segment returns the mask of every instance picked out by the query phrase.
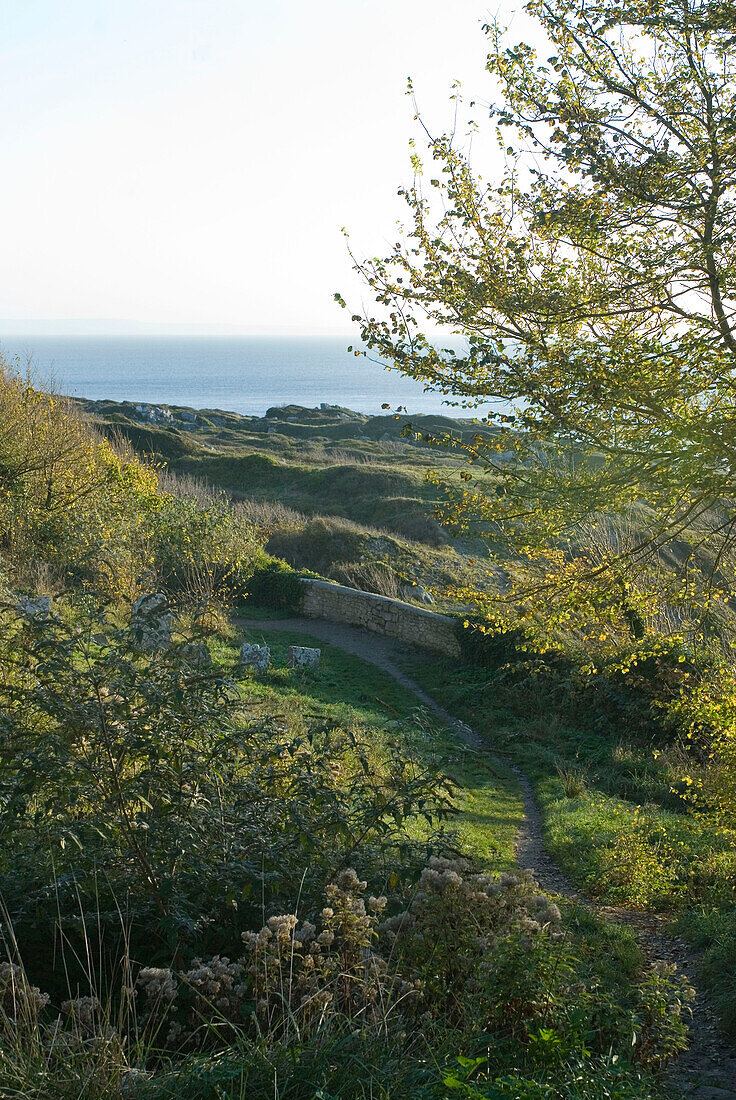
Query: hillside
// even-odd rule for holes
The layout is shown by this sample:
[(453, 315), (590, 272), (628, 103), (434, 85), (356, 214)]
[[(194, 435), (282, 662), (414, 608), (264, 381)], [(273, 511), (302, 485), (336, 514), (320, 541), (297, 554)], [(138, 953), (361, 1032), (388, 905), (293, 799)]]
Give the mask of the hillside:
[[(314, 645), (309, 629), (283, 630), (299, 585), (262, 550), (263, 530), (242, 506), (172, 479), (95, 436), (67, 405), (7, 376), (2, 383), (3, 564), (0, 811), (5, 847), (0, 864), (0, 894), (11, 935), (0, 963), (0, 1096), (191, 1097), (197, 1100), (274, 1096), (448, 1100), (452, 1095), (645, 1099), (659, 1094), (662, 1070), (685, 1045), (688, 986), (672, 969), (653, 964), (635, 937), (515, 866), (514, 838), (526, 804), (515, 771), (494, 753), (494, 742), (515, 757), (514, 736), (500, 737), (515, 705), (520, 739), (541, 746), (533, 774), (552, 827), (559, 818), (554, 764), (567, 761), (565, 739), (549, 744), (543, 723), (531, 724), (526, 664), (543, 656), (524, 653), (520, 695), (504, 685), (511, 650), (484, 649), (455, 663), (415, 654), (414, 682), (397, 669), (411, 654), (390, 653), (388, 667), (376, 667), (376, 644), (365, 638), (361, 657), (323, 639), (319, 667), (305, 670), (290, 662), (288, 645)], [(241, 661), (241, 643), (270, 646), (270, 667), (259, 672)], [(263, 576), (281, 578), (281, 610), (254, 606), (253, 592), (272, 596)], [(629, 683), (631, 708), (648, 730), (647, 702)], [(356, 539), (392, 539), (339, 521)], [(593, 746), (584, 788), (604, 797), (593, 772)], [(632, 768), (641, 769), (639, 734), (632, 736)], [(456, 724), (453, 714), (471, 717), (476, 731)], [(592, 727), (604, 711), (589, 699)], [(297, 523), (338, 523), (330, 515)], [(312, 457), (294, 465), (319, 470)]]
[(263, 419), (215, 410), (193, 410), (170, 406), (138, 412), (135, 404), (85, 401), (77, 403), (112, 438), (124, 438), (140, 453), (166, 464), (166, 470), (193, 487), (199, 482), (226, 492), (265, 537), (267, 550), (298, 568), (305, 568), (342, 582), (395, 597), (415, 582), (429, 589), (441, 603), (447, 586), (469, 584), (483, 587), (489, 583), (486, 546), (479, 539), (453, 539), (434, 517), (435, 505), (446, 496), (427, 476), (440, 464), (444, 470), (462, 470), (464, 460), (442, 453), (423, 438), (451, 433), (464, 439), (489, 429), (472, 421), (436, 416), (365, 416), (337, 407), (308, 409), (292, 406), (269, 410)]

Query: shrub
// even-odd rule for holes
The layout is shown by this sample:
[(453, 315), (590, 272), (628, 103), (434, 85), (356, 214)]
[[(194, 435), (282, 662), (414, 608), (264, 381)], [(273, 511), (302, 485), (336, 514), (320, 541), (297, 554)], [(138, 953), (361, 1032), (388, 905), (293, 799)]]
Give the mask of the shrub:
[[(543, 937), (548, 951), (551, 941), (557, 940), (561, 912), (550, 898), (540, 892), (530, 872), (517, 873), (505, 872), (499, 877), (474, 871), (468, 860), (433, 857), (422, 873), (416, 894), (407, 909), (386, 919), (380, 930), (411, 972), (426, 979), (423, 1001), (426, 1012), (448, 1014), (458, 1023), (467, 1022), (466, 1016), (482, 1027), (493, 1027), (500, 943), (526, 954), (537, 937)], [(527, 1000), (519, 999), (517, 989), (514, 999), (520, 1016), (519, 1025), (537, 1015), (540, 1006), (536, 1003), (538, 990)], [(511, 998), (504, 1002), (504, 1028), (514, 1026), (507, 1011)], [(528, 975), (527, 964), (521, 970)]]
[(154, 652), (143, 651), (134, 631), (119, 628), (107, 608), (76, 606), (70, 620), (6, 614), (3, 626), (4, 679), (0, 684), (0, 736), (4, 750), (0, 780), (0, 826), (14, 857), (0, 860), (0, 891), (28, 963), (48, 965), (56, 924), (77, 949), (84, 927), (95, 928), (110, 950), (121, 934), (120, 911), (126, 912), (126, 936), (139, 958), (151, 963), (189, 945), (228, 947), (247, 913), (259, 906), (258, 884), (268, 883), (274, 903), (301, 890), (306, 898), (322, 887), (326, 867), (338, 866), (358, 850), (368, 862), (409, 843), (403, 821), (419, 813), (432, 819), (445, 811), (446, 795), (437, 775), (391, 744), (382, 752), (359, 730), (342, 730), (312, 714), (308, 722), (248, 718), (233, 668), (200, 660), (203, 643), (197, 628), (174, 634), (172, 645)]
[[(399, 899), (368, 894), (367, 883), (350, 866), (327, 880), (320, 911), (300, 920), (293, 912), (277, 912), (243, 936), (233, 955), (200, 956), (181, 966), (142, 966), (128, 975), (122, 999), (129, 1007), (115, 1019), (94, 994), (70, 997), (58, 1012), (17, 966), (0, 965), (0, 995), (4, 978), (16, 976), (17, 999), (29, 1004), (20, 1026), (33, 1035), (35, 1064), (51, 1065), (59, 1049), (67, 1058), (77, 1049), (98, 1050), (99, 1096), (114, 1084), (145, 1096), (227, 1096), (288, 1094), (307, 1100), (330, 1081), (330, 1095), (361, 1097), (368, 1073), (371, 1086), (386, 1082), (387, 1095), (442, 1097), (435, 1068), (461, 1036), (483, 1056), (458, 1058), (456, 1068), (444, 1072), (444, 1087), (469, 1098), (512, 1097), (647, 1098), (654, 1094), (651, 1078), (631, 1066), (630, 1053), (643, 1066), (659, 1066), (683, 1047), (683, 1012), (690, 994), (668, 966), (652, 965), (621, 1005), (577, 956), (554, 903), (540, 891), (529, 874), (493, 876), (476, 871), (465, 861), (434, 857), (424, 869), (408, 906), (381, 923), (382, 914)], [(31, 1061), (17, 1040), (5, 1064), (20, 1077)], [(15, 1040), (15, 1017), (4, 1015), (9, 1038)], [(73, 1060), (64, 1070), (73, 1079), (84, 1065)], [(190, 1052), (178, 1072), (173, 1068), (184, 1052)], [(158, 1080), (146, 1068), (164, 1068)]]
[(667, 709), (668, 720), (674, 727), (684, 730), (691, 750), (691, 766), (688, 774), (683, 777), (683, 796), (693, 807), (707, 814), (714, 824), (736, 832), (736, 671), (731, 667), (724, 667), (703, 678), (693, 687), (684, 689)]
[(302, 597), (300, 578), (303, 574), (298, 572), (286, 563), (277, 559), (271, 559), (256, 567), (248, 581), (247, 590), (253, 603), (260, 606), (280, 609), (296, 613), (300, 609)]
[(225, 602), (242, 602), (246, 597), (249, 580), (262, 554), (253, 534), (253, 530), (222, 496), (204, 504), (194, 496), (183, 498), (162, 495), (160, 505), (146, 535), (150, 545), (152, 571), (155, 585), (195, 604), (213, 597)]
[(54, 585), (84, 587), (112, 600), (133, 599), (142, 587), (163, 588), (195, 603), (214, 596), (221, 599), (243, 598), (249, 576), (259, 552), (253, 528), (223, 497), (211, 493), (206, 497), (196, 485), (189, 494), (162, 492), (157, 470), (98, 436), (68, 401), (41, 392), (3, 369), (0, 361), (0, 524), (3, 534), (2, 549), (16, 585), (27, 586), (43, 568), (53, 571)]
[(39, 392), (27, 382), (6, 371), (0, 361), (0, 521), (5, 555), (16, 577), (23, 577), (29, 563), (40, 560), (65, 577), (116, 588), (118, 575), (140, 570), (141, 560), (126, 568), (131, 552), (125, 540), (155, 509), (157, 502), (156, 474), (131, 456), (114, 451), (108, 442), (98, 439), (65, 399)]
[(598, 893), (602, 891), (612, 898), (619, 898), (635, 905), (645, 906), (654, 903), (672, 904), (683, 889), (681, 865), (665, 826), (643, 818), (637, 811), (613, 837), (610, 847), (601, 851), (601, 870), (593, 886)]
[(521, 628), (511, 630), (494, 631), (485, 620), (466, 616), (458, 618), (456, 626), (456, 635), (460, 646), (462, 659), (469, 664), (494, 669), (498, 669), (509, 663), (515, 663), (523, 660), (527, 649), (533, 648), (532, 638)]

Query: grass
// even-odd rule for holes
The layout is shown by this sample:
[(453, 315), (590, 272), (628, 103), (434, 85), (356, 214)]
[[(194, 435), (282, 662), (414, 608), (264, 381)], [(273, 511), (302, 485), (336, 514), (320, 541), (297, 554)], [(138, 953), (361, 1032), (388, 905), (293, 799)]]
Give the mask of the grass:
[[(196, 426), (184, 423), (177, 409), (171, 427), (137, 425), (131, 403), (80, 402), (106, 432), (125, 436), (135, 448), (166, 463), (166, 489), (184, 493), (222, 490), (242, 506), (267, 541), (267, 551), (299, 568), (306, 568), (350, 585), (397, 595), (401, 584), (412, 578), (439, 595), (448, 585), (473, 583), (482, 588), (490, 582), (483, 563), (487, 555), (474, 540), (464, 539), (450, 545), (450, 534), (433, 518), (436, 504), (445, 494), (427, 479), (428, 472), (438, 467), (451, 469), (463, 464), (453, 455), (422, 442), (410, 442), (399, 435), (406, 418), (351, 416), (341, 420), (339, 412), (290, 408), (283, 412), (296, 422), (248, 417), (217, 411), (202, 414)], [(421, 431), (475, 433), (479, 425), (443, 417), (418, 417), (414, 425)], [(380, 561), (381, 575), (367, 567)], [(350, 439), (358, 431), (366, 438)]]
[[(83, 1095), (152, 1100), (185, 1096), (194, 1100), (381, 1100), (448, 1100), (442, 1078), (459, 1054), (488, 1059), (489, 1072), (494, 1076), (530, 1055), (501, 1037), (429, 1019), (402, 1030), (386, 1028), (385, 1034), (371, 1033), (352, 1018), (304, 1041), (286, 1043), (273, 1036), (252, 1037), (237, 1033), (220, 1040), (217, 1053), (173, 1055), (147, 1051), (146, 1069), (130, 1072), (120, 1068), (121, 1058), (92, 1067), (75, 1054), (54, 1067), (54, 1076), (43, 1081), (21, 1051), (16, 1054), (20, 1069), (30, 1073), (20, 1094), (41, 1097), (47, 1084), (62, 1100)], [(513, 843), (523, 808), (514, 774), (489, 753), (470, 749), (418, 707), (415, 696), (392, 677), (364, 661), (302, 633), (248, 628), (246, 621), (210, 640), (215, 658), (233, 663), (241, 640), (270, 644), (273, 662), (267, 675), (247, 674), (247, 703), (253, 716), (318, 716), (346, 729), (358, 724), (374, 730), (377, 753), (383, 740), (400, 740), (441, 778), (445, 773), (453, 779), (457, 811), (448, 843), (494, 872), (514, 865)], [(600, 989), (601, 1006), (633, 997), (643, 961), (629, 933), (599, 921), (574, 906), (566, 906), (566, 937), (550, 947), (551, 956), (541, 961), (556, 981), (556, 951), (562, 969), (572, 966), (582, 988)], [(559, 1095), (590, 1096), (587, 1085), (574, 1085), (593, 1069), (593, 1063), (584, 1060), (579, 1068), (536, 1066), (535, 1074), (548, 1094), (553, 1079)], [(287, 651), (290, 644), (317, 644), (322, 651), (322, 665), (317, 671), (287, 668)], [(641, 1098), (657, 1095), (655, 1083), (624, 1066), (628, 1091), (618, 1095)], [(407, 835), (422, 840), (427, 835), (421, 822), (408, 822)], [(109, 1075), (103, 1084), (78, 1082), (92, 1071)], [(509, 981), (525, 983), (516, 963)], [(15, 1095), (4, 1088), (0, 1066), (0, 1097)], [(574, 963), (567, 951), (574, 944)]]
[[(478, 1058), (492, 1090), (494, 1077), (522, 1074), (516, 1094), (590, 1095), (588, 1084), (616, 1048), (633, 1097), (652, 1096), (630, 1060), (633, 1034), (641, 1038), (645, 1068), (672, 1051), (646, 1022), (647, 1006), (679, 1007), (661, 984), (654, 990), (631, 937), (565, 905), (567, 922), (530, 881), (512, 874), (492, 882), (457, 861), (426, 862), (429, 847), (472, 855), (487, 870), (510, 868), (522, 804), (514, 775), (488, 752), (470, 749), (420, 707), (412, 693), (366, 663), (325, 644), (319, 671), (286, 668), (287, 645), (312, 641), (309, 635), (270, 632), (267, 621), (250, 639), (272, 642), (274, 665), (264, 677), (245, 671), (243, 690), (193, 671), (193, 660), (173, 646), (174, 668), (129, 655), (128, 645), (94, 634), (86, 650), (49, 645), (51, 625), (35, 641), (44, 651), (28, 678), (40, 681), (25, 709), (12, 702), (19, 770), (26, 777), (26, 743), (47, 779), (5, 870), (18, 953), (53, 999), (30, 1013), (23, 1030), (7, 980), (0, 996), (0, 1096), (139, 1096), (350, 1098), (402, 1097), (447, 1100), (441, 1077), (459, 1053)], [(172, 453), (209, 454), (275, 484), (286, 468), (336, 510), (359, 504), (376, 511), (382, 494), (397, 523), (413, 506), (425, 510), (433, 492), (423, 478), (432, 456), (391, 438), (378, 461), (375, 441), (346, 447), (347, 424), (330, 414), (284, 426), (245, 456), (231, 438), (247, 418), (208, 416), (199, 440), (182, 424), (166, 434)], [(142, 963), (171, 963), (184, 990), (174, 1012), (182, 1028), (159, 1053), (145, 1044), (159, 1026), (159, 1007), (131, 993), (131, 981)], [(393, 940), (390, 923), (380, 933), (376, 971), (395, 966), (402, 998), (424, 989), (423, 1000), (391, 1016), (393, 989), (369, 978), (373, 930), (384, 904), (391, 922), (408, 905), (417, 921)], [(104, 989), (104, 1001), (144, 1013), (130, 1029), (105, 1027), (118, 1016), (92, 1008), (86, 996), (70, 1009), (59, 1002), (65, 991)], [(242, 635), (217, 612), (205, 621), (216, 657), (233, 666)], [(324, 955), (306, 938), (271, 936), (293, 909), (324, 924)], [(439, 837), (421, 811), (435, 805), (449, 774), (454, 787), (452, 829)], [(359, 899), (367, 884), (342, 894), (343, 869), (352, 862), (386, 898)], [(313, 967), (335, 995), (334, 1024), (314, 997)], [(294, 988), (304, 989), (319, 1030), (300, 1024)], [(680, 1015), (666, 1012), (664, 1040), (682, 1043)], [(41, 651), (12, 636), (9, 651), (20, 663)], [(555, 778), (570, 806), (583, 791), (562, 773)], [(261, 975), (253, 939), (276, 968)], [(226, 977), (250, 975), (230, 999)], [(121, 984), (115, 979), (118, 954), (131, 964)], [(196, 536), (195, 560), (206, 561), (207, 542)], [(303, 520), (286, 510), (279, 523), (297, 527)], [(269, 934), (248, 938), (240, 959), (243, 928)], [(155, 451), (158, 429), (149, 429), (146, 447)], [(557, 1050), (565, 1055), (563, 1066), (545, 1060)], [(43, 740), (58, 719), (61, 738)], [(543, 748), (542, 710), (534, 743)], [(235, 962), (210, 957), (226, 949)], [(177, 543), (161, 528), (168, 550)], [(104, 755), (84, 755), (105, 743)]]
[(521, 766), (530, 779), (542, 814), (547, 848), (569, 878), (589, 894), (608, 902), (658, 910), (670, 916), (673, 926), (703, 953), (701, 971), (726, 1030), (736, 1035), (736, 859), (733, 833), (715, 828), (697, 815), (689, 812), (672, 787), (681, 773), (681, 750), (660, 743), (658, 747), (606, 721), (594, 726), (571, 721), (569, 699), (545, 700), (536, 688), (505, 690), (487, 669), (441, 661), (409, 662), (406, 670), (441, 704), (477, 729), (493, 748)]
[[(414, 694), (402, 686), (390, 675), (362, 660), (305, 633), (245, 629), (242, 641), (270, 645), (273, 665), (266, 677), (253, 680), (252, 691), (266, 701), (275, 693), (293, 702), (304, 699), (325, 709), (325, 713), (343, 721), (356, 719), (395, 735), (398, 722), (413, 718), (410, 728), (413, 741), (409, 747), (440, 772), (449, 775), (455, 789), (454, 802), (459, 812), (450, 825), (458, 850), (475, 858), (490, 870), (503, 870), (515, 865), (514, 842), (524, 812), (517, 781), (508, 766), (487, 753), (471, 749), (420, 707)], [(316, 646), (322, 650), (321, 667), (317, 673), (286, 669), (288, 645)], [(418, 839), (427, 833), (417, 821), (409, 829)], [(235, 650), (225, 649), (222, 655), (232, 658)]]
[[(517, 712), (524, 707), (515, 699), (514, 712), (494, 702), (487, 672), (439, 659), (425, 658), (406, 667), (413, 678), (454, 715), (471, 723), (492, 748), (520, 765), (530, 778), (542, 813), (547, 847), (569, 878), (590, 894), (608, 902), (655, 909), (670, 914), (674, 927), (703, 953), (702, 971), (725, 1029), (736, 1034), (736, 860), (733, 835), (713, 829), (688, 811), (671, 789), (678, 774), (679, 753), (654, 755), (651, 745), (622, 737), (625, 731), (605, 725), (598, 729), (574, 726), (532, 694), (528, 695), (529, 717)], [(523, 815), (518, 787), (507, 765), (494, 756), (469, 752), (449, 732), (435, 728), (433, 748), (455, 785), (458, 814), (453, 823), (457, 847), (496, 871), (514, 865), (514, 837)], [(416, 700), (384, 673), (305, 635), (284, 636), (271, 636), (276, 662), (284, 659), (287, 644), (318, 644), (325, 652), (324, 680), (311, 688), (321, 703), (338, 706), (348, 700), (373, 723), (387, 717), (376, 696), (406, 715), (416, 708)]]

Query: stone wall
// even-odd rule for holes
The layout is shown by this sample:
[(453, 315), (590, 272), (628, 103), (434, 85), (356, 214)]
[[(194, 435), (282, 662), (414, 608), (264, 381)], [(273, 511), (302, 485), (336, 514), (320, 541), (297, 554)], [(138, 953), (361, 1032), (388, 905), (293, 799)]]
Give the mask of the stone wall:
[(344, 623), (415, 646), (440, 652), (453, 657), (460, 657), (460, 649), (455, 633), (456, 620), (452, 617), (424, 609), (403, 601), (361, 591), (326, 581), (302, 578), (301, 583), (303, 592), (301, 610), (305, 616)]

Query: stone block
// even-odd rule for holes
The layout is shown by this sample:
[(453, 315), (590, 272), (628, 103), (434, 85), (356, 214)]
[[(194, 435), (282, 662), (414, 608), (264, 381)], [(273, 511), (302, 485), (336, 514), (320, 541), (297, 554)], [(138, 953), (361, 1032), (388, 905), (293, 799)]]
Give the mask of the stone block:
[(321, 649), (317, 648), (294, 646), (290, 646), (288, 652), (288, 667), (307, 668), (315, 669), (319, 668), (321, 653)]
[(269, 670), (271, 654), (269, 647), (256, 644), (242, 643), (240, 651), (240, 663), (245, 667), (251, 667), (257, 672), (265, 672)]
[(50, 614), (50, 596), (33, 597), (26, 595), (20, 595), (16, 604), (16, 609), (21, 613), (32, 619), (38, 619), (47, 618)]
[(141, 595), (133, 604), (131, 610), (130, 629), (136, 643), (145, 651), (152, 652), (168, 648), (171, 643), (171, 634), (173, 622), (173, 614), (169, 611), (167, 597), (162, 593)]
[(192, 643), (185, 646), (182, 651), (182, 655), (185, 661), (192, 666), (200, 670), (208, 668), (212, 664), (212, 660), (208, 647), (203, 644)]

